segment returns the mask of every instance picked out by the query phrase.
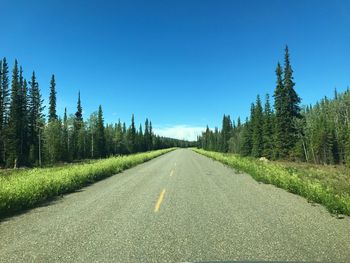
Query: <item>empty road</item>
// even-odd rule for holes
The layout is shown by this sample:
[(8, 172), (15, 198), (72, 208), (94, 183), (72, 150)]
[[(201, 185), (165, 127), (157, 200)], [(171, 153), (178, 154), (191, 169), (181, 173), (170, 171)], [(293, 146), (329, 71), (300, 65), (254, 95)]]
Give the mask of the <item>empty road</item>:
[(0, 262), (190, 262), (244, 260), (350, 262), (350, 218), (338, 219), (332, 216), (321, 206), (312, 206), (305, 199), (270, 185), (260, 184), (247, 175), (237, 173), (221, 164), (190, 150), (179, 149), (94, 184), (79, 191), (17, 216), (3, 220), (0, 224)]

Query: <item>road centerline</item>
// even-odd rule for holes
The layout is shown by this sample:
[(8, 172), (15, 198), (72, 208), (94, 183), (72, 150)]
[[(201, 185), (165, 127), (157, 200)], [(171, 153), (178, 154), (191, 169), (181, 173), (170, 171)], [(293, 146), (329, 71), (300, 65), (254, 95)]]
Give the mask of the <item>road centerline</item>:
[(161, 192), (159, 197), (155, 206), (154, 212), (158, 212), (160, 208), (160, 206), (164, 198), (165, 193), (165, 189), (163, 189), (162, 192)]

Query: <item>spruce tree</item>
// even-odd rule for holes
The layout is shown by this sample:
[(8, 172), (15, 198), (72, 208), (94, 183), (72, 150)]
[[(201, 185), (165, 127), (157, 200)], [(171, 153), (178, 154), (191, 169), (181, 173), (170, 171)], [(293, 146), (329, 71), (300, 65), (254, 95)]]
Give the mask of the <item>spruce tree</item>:
[(300, 97), (299, 97), (294, 88), (295, 84), (293, 78), (293, 71), (290, 62), (290, 57), (288, 47), (287, 45), (285, 49), (284, 68), (284, 77), (283, 81), (284, 89), (286, 90), (288, 107), (289, 112), (292, 118), (300, 118), (300, 107), (299, 105), (301, 101)]
[(8, 72), (9, 74), (8, 65), (6, 59), (7, 58), (3, 58), (2, 63), (2, 65), (0, 65), (0, 72), (1, 70), (0, 79), (0, 134), (0, 165), (4, 165), (6, 161), (7, 155), (7, 136), (9, 109), (10, 102), (9, 81)]
[(150, 120), (149, 125), (149, 136), (150, 136), (149, 140), (150, 146), (150, 150), (153, 150), (154, 148), (154, 144), (153, 140), (154, 141), (153, 139), (154, 137), (152, 125), (152, 123)]
[(61, 153), (62, 153), (61, 159), (64, 161), (70, 161), (69, 142), (69, 138), (68, 121), (67, 114), (67, 110), (65, 107), (64, 114), (62, 132), (62, 139), (61, 146), (62, 144), (62, 149)]
[[(251, 155), (252, 147), (252, 135), (253, 133), (251, 120), (250, 122), (248, 118), (246, 118), (246, 120), (243, 126), (242, 137), (242, 144), (241, 153), (243, 156), (247, 156)], [(251, 108), (251, 112), (252, 112), (254, 108), (254, 104), (252, 104)], [(251, 114), (252, 116), (252, 113)]]
[(263, 156), (267, 158), (271, 158), (272, 157), (273, 145), (273, 133), (272, 112), (269, 99), (269, 94), (266, 94), (266, 100), (264, 108), (264, 115), (263, 120), (264, 118), (263, 125)]
[(106, 140), (105, 135), (104, 119), (103, 118), (102, 106), (100, 105), (98, 110), (97, 127), (96, 133), (97, 143), (98, 153), (98, 157), (104, 157), (106, 152), (106, 148), (105, 141)]
[(286, 91), (283, 84), (282, 76), (283, 72), (281, 67), (279, 63), (277, 64), (276, 73), (277, 80), (276, 83), (276, 88), (274, 94), (274, 105), (276, 118), (275, 119), (275, 136), (274, 151), (273, 155), (275, 159), (283, 158), (287, 156), (288, 152), (285, 146), (288, 141), (288, 135), (287, 130), (289, 125), (288, 120), (287, 98)]
[(0, 103), (1, 109), (0, 107), (1, 112), (0, 121), (3, 127), (5, 128), (8, 123), (9, 110), (10, 102), (9, 80), (9, 75), (8, 77), (9, 71), (8, 66), (6, 58), (3, 58), (2, 62), (1, 79), (1, 95), (0, 93), (1, 99), (1, 105)]
[(302, 117), (300, 113), (300, 107), (299, 105), (301, 100), (294, 88), (295, 84), (293, 80), (293, 71), (290, 63), (290, 59), (289, 54), (288, 47), (287, 45), (285, 49), (284, 68), (284, 76), (283, 83), (286, 94), (286, 116), (285, 114), (286, 122), (286, 131), (285, 131), (288, 136), (288, 140), (285, 141), (284, 147), (286, 148), (287, 154), (290, 154), (296, 143), (298, 138), (298, 132), (295, 125), (296, 119), (300, 119)]
[(148, 118), (146, 118), (145, 125), (144, 137), (145, 143), (145, 149), (146, 151), (150, 151), (152, 148), (152, 131), (151, 131), (152, 129), (150, 124)]
[(145, 143), (143, 131), (142, 126), (142, 124), (139, 125), (138, 138), (138, 151), (141, 152), (145, 151), (146, 150), (145, 147)]
[(136, 152), (136, 130), (134, 120), (134, 114), (132, 114), (131, 124), (129, 128), (127, 133), (127, 137), (128, 149), (130, 153), (132, 153)]
[(3, 91), (2, 84), (2, 80), (3, 76), (2, 69), (2, 60), (0, 60), (0, 166), (4, 164), (3, 154), (3, 148), (4, 132), (3, 115), (3, 106), (2, 89)]
[(15, 59), (14, 67), (12, 72), (11, 93), (11, 98), (9, 118), (9, 134), (8, 139), (9, 155), (7, 161), (7, 165), (17, 167), (19, 166), (21, 161), (20, 150), (21, 127), (20, 110), (21, 112), (20, 95), (20, 89), (21, 89), (20, 85), (18, 63)]
[[(29, 134), (28, 119), (28, 101), (27, 86), (27, 82), (23, 77), (21, 72), (20, 82), (21, 86), (21, 92), (20, 96), (21, 106), (20, 112), (21, 126), (20, 148), (21, 158), (22, 165), (28, 165), (29, 163), (29, 142), (28, 138)], [(22, 68), (21, 71), (22, 73)]]
[(255, 106), (253, 110), (253, 115), (251, 119), (252, 123), (253, 136), (252, 137), (252, 156), (256, 157), (260, 157), (262, 155), (263, 147), (263, 115), (261, 102), (259, 94), (257, 97)]
[(43, 112), (44, 108), (43, 103), (43, 99), (42, 99), (38, 83), (36, 80), (36, 76), (34, 71), (33, 71), (31, 79), (29, 83), (30, 87), (28, 93), (28, 128), (29, 132), (28, 136), (29, 140), (30, 156), (30, 161), (34, 164), (38, 164), (41, 153), (39, 155), (39, 147), (41, 150), (42, 138), (42, 131), (44, 127), (44, 117)]
[(52, 120), (57, 120), (56, 107), (56, 90), (55, 75), (53, 74), (51, 78), (50, 85), (49, 105), (49, 114), (48, 118), (49, 122), (54, 121)]
[(84, 156), (85, 140), (85, 135), (83, 118), (82, 113), (82, 108), (80, 96), (80, 90), (78, 94), (77, 109), (75, 115), (73, 127), (73, 150), (73, 158), (76, 159), (82, 159)]
[(229, 115), (224, 115), (223, 117), (221, 135), (221, 151), (224, 152), (228, 152), (228, 142), (230, 138), (232, 127), (232, 125), (231, 120)]

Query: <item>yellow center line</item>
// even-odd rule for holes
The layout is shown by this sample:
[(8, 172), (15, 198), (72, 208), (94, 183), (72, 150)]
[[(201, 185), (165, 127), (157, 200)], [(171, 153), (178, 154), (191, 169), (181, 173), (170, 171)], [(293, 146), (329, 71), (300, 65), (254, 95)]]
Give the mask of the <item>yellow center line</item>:
[(173, 176), (174, 170), (172, 170), (170, 174), (170, 176)]
[(165, 192), (165, 189), (163, 189), (159, 197), (155, 206), (154, 212), (158, 212), (161, 204), (163, 200)]

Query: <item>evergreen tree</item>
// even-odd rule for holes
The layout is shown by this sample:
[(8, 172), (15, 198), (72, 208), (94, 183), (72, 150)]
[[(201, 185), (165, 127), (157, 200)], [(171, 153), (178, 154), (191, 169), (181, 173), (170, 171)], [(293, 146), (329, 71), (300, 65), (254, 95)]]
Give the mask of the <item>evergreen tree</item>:
[(139, 130), (137, 134), (138, 135), (137, 137), (138, 151), (141, 152), (146, 151), (145, 146), (144, 134), (143, 133), (142, 125), (140, 123), (139, 128)]
[(283, 80), (284, 87), (286, 94), (286, 117), (285, 115), (286, 120), (286, 124), (288, 124), (286, 127), (286, 132), (288, 136), (288, 140), (285, 143), (285, 147), (289, 155), (291, 152), (295, 146), (298, 138), (298, 132), (295, 125), (296, 119), (301, 119), (300, 108), (299, 104), (301, 100), (294, 88), (295, 84), (293, 80), (293, 71), (290, 62), (289, 55), (288, 46), (286, 46), (285, 51), (284, 79)]
[(154, 137), (152, 125), (152, 123), (150, 120), (149, 127), (149, 135), (150, 137), (149, 142), (150, 146), (150, 150), (153, 150), (154, 148), (154, 144), (153, 139)]
[(23, 80), (22, 71), (22, 67), (20, 70), (20, 84), (21, 88), (20, 93), (20, 103), (21, 101), (20, 110), (20, 114), (21, 124), (20, 131), (21, 129), (20, 140), (20, 149), (21, 159), (22, 165), (28, 165), (29, 163), (29, 142), (28, 137), (29, 133), (28, 124), (28, 103), (27, 86), (27, 82), (24, 78)]
[(62, 144), (62, 137), (63, 133), (62, 128), (62, 121), (58, 119), (56, 112), (56, 88), (55, 77), (56, 76), (52, 75), (50, 83), (49, 107), (48, 124), (45, 130), (45, 148), (46, 158), (49, 163), (54, 163), (60, 161), (62, 154), (62, 150), (68, 150), (62, 148), (65, 148), (60, 146), (66, 146)]
[(12, 73), (11, 96), (11, 100), (9, 118), (9, 134), (8, 138), (9, 154), (7, 161), (7, 165), (17, 167), (21, 164), (21, 157), (20, 153), (21, 149), (20, 143), (21, 133), (21, 121), (20, 117), (21, 113), (20, 88), (21, 89), (20, 85), (18, 63), (15, 59), (14, 67)]
[(279, 63), (277, 64), (276, 73), (277, 79), (275, 92), (274, 95), (275, 102), (274, 103), (275, 113), (276, 117), (275, 122), (275, 137), (274, 152), (273, 154), (275, 159), (282, 158), (286, 157), (288, 153), (288, 149), (284, 146), (289, 143), (288, 132), (288, 128), (290, 124), (288, 118), (287, 97), (286, 90), (283, 84), (282, 75), (283, 74), (282, 69)]
[(5, 57), (2, 61), (1, 78), (1, 87), (0, 92), (1, 90), (0, 97), (0, 114), (0, 121), (1, 127), (5, 128), (8, 122), (10, 100), (9, 81), (8, 72), (9, 74), (8, 65)]
[(54, 121), (52, 120), (57, 120), (56, 107), (56, 88), (55, 77), (53, 74), (51, 80), (50, 84), (50, 88), (49, 105), (49, 117), (48, 115), (49, 122)]
[(100, 104), (98, 111), (97, 128), (96, 133), (97, 143), (98, 153), (98, 157), (104, 157), (105, 155), (105, 146), (106, 148), (105, 141), (105, 130), (103, 116), (102, 107)]
[(150, 125), (148, 118), (146, 118), (145, 125), (144, 137), (145, 143), (145, 149), (146, 151), (150, 151), (152, 148), (152, 133)]
[(73, 159), (80, 159), (84, 158), (85, 146), (85, 135), (83, 118), (82, 113), (82, 109), (80, 95), (80, 91), (78, 94), (77, 108), (77, 112), (76, 110), (73, 126), (73, 137), (72, 135), (73, 145)]
[(263, 139), (263, 156), (267, 158), (271, 158), (272, 157), (273, 147), (273, 133), (272, 112), (269, 99), (269, 94), (266, 94), (266, 100), (264, 109), (263, 134), (262, 133)]
[(136, 130), (134, 120), (134, 114), (132, 114), (131, 124), (128, 130), (127, 135), (128, 145), (128, 149), (130, 153), (135, 153), (136, 151)]
[(2, 89), (2, 76), (3, 78), (2, 69), (2, 60), (0, 60), (0, 164), (1, 166), (4, 162), (2, 153), (3, 149), (4, 130), (3, 123), (3, 106)]
[[(301, 101), (300, 97), (299, 97), (294, 88), (295, 84), (293, 80), (293, 71), (290, 62), (290, 57), (289, 53), (288, 46), (286, 46), (285, 50), (285, 54), (284, 63), (285, 61), (284, 70), (284, 76), (283, 83), (287, 96), (288, 110), (292, 118), (299, 118), (301, 117), (300, 112), (300, 107), (299, 105)], [(292, 131), (293, 133), (293, 128)]]
[(82, 111), (81, 100), (80, 96), (80, 92), (79, 90), (78, 97), (77, 106), (77, 110), (75, 114), (75, 117), (79, 124), (81, 124), (83, 122)]
[(9, 81), (8, 72), (9, 74), (6, 58), (3, 58), (2, 63), (0, 63), (0, 165), (4, 165), (6, 161), (7, 153), (7, 143), (8, 141), (6, 136), (7, 134), (8, 122), (9, 108), (10, 100), (9, 85)]
[(256, 104), (253, 110), (253, 115), (251, 119), (252, 125), (253, 134), (252, 139), (252, 152), (251, 154), (255, 157), (259, 157), (262, 155), (263, 147), (263, 114), (260, 96), (258, 95), (256, 100)]
[(44, 119), (43, 112), (44, 108), (38, 83), (36, 80), (35, 72), (33, 71), (31, 79), (29, 83), (30, 85), (28, 97), (28, 123), (29, 135), (28, 133), (30, 152), (30, 162), (34, 164), (39, 164), (39, 157), (41, 153), (39, 155), (39, 148), (41, 148), (42, 141), (42, 130), (44, 127)]
[(62, 152), (61, 150), (62, 155), (61, 159), (64, 161), (70, 161), (69, 142), (69, 135), (68, 124), (67, 111), (65, 107), (64, 114), (62, 132), (62, 143), (61, 141), (62, 148)]
[[(243, 156), (247, 156), (251, 155), (252, 149), (252, 138), (253, 132), (252, 125), (251, 121), (247, 120), (249, 119), (247, 118), (245, 123), (243, 127), (242, 140), (242, 147), (241, 152)], [(254, 109), (255, 107), (253, 103), (251, 106), (251, 116)]]
[(231, 120), (229, 114), (228, 116), (224, 115), (223, 117), (221, 135), (221, 151), (224, 152), (228, 152), (228, 142), (230, 138), (232, 126)]
[(241, 121), (240, 117), (238, 117), (237, 122), (237, 128), (240, 128), (241, 126)]

